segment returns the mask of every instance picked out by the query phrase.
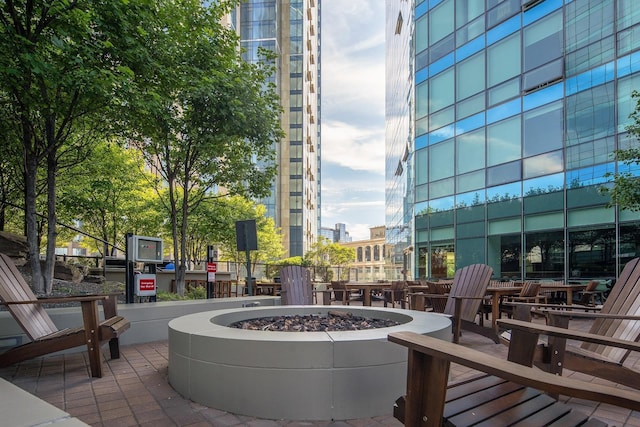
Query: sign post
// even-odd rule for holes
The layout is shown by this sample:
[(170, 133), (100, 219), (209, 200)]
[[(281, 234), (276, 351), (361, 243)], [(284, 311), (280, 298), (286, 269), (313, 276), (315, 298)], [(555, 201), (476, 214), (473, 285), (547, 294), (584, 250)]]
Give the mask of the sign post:
[(211, 298), (214, 297), (214, 293), (215, 281), (215, 277), (217, 270), (217, 262), (207, 262), (206, 269), (207, 267), (207, 298)]

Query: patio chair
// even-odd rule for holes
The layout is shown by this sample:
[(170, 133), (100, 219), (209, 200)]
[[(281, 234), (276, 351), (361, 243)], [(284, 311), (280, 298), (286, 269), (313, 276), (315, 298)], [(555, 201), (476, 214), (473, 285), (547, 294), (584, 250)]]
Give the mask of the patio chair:
[[(423, 426), (428, 427), (481, 425), (494, 426), (513, 425), (604, 426), (608, 424), (580, 412), (544, 392), (605, 403), (634, 410), (640, 408), (640, 394), (634, 391), (565, 377), (559, 377), (513, 360), (510, 346), (509, 361), (470, 348), (425, 335), (405, 331), (391, 333), (388, 337), (389, 341), (408, 347), (407, 392), (396, 401), (393, 410), (394, 417), (407, 426)], [(456, 363), (484, 373), (458, 383), (447, 386), (450, 363)], [(640, 343), (625, 343), (640, 351)]]
[(346, 281), (330, 281), (331, 289), (333, 292), (334, 297), (333, 298), (334, 301), (340, 301), (344, 305), (349, 305), (353, 301), (358, 301), (363, 299), (363, 296), (360, 290), (354, 290), (346, 288)]
[[(462, 328), (489, 338), (498, 344), (499, 340), (493, 329), (476, 324), (475, 321), (486, 293), (493, 270), (490, 266), (483, 264), (473, 264), (457, 270), (448, 293), (439, 293), (447, 291), (445, 287), (440, 288), (440, 292), (432, 294), (425, 294), (425, 297), (430, 298), (434, 312), (441, 312), (450, 316), (452, 320), (453, 342), (458, 343)], [(435, 308), (444, 304), (444, 309), (441, 311)], [(435, 282), (437, 288), (441, 282)]]
[(392, 281), (390, 288), (383, 289), (384, 307), (387, 307), (390, 302), (394, 309), (397, 302), (403, 309), (407, 307), (408, 301), (408, 291), (407, 282), (403, 281)]
[(547, 304), (547, 296), (540, 293), (541, 283), (533, 281), (526, 281), (522, 284), (522, 288), (518, 295), (505, 297), (499, 308), (500, 314), (506, 313), (509, 318), (513, 315), (514, 307), (512, 303), (516, 302), (523, 303), (540, 303)]
[(281, 299), (283, 305), (313, 305), (313, 288), (310, 271), (306, 268), (294, 265), (283, 267), (280, 272), (281, 284)]
[[(534, 312), (545, 315), (549, 326), (529, 323), (527, 334), (518, 345), (532, 347), (537, 350), (534, 355), (534, 362), (537, 366), (554, 374), (561, 375), (564, 368), (592, 375), (634, 388), (640, 389), (640, 371), (633, 367), (624, 365), (630, 353), (628, 349), (588, 342), (584, 342), (579, 346), (567, 344), (567, 337), (549, 337), (547, 344), (537, 340), (539, 334), (546, 334), (548, 327), (559, 327), (567, 330), (572, 334), (578, 333), (568, 328), (570, 319), (585, 318), (594, 318), (588, 333), (612, 340), (636, 342), (640, 340), (640, 258), (635, 258), (627, 263), (599, 312), (578, 311), (585, 306), (563, 306), (553, 309), (548, 306), (544, 308), (533, 307)], [(531, 321), (532, 307), (525, 305), (516, 307), (515, 319)], [(508, 332), (503, 335), (512, 341), (517, 337)]]
[[(102, 362), (101, 345), (105, 342), (109, 343), (111, 359), (119, 359), (119, 336), (130, 327), (130, 322), (122, 316), (117, 315), (117, 302), (116, 295), (88, 295), (38, 299), (34, 294), (13, 262), (7, 255), (0, 253), (0, 304), (5, 305), (16, 321), (22, 328), (31, 341), (8, 350), (0, 355), (0, 367), (5, 367), (26, 360), (63, 350), (86, 345), (89, 357), (91, 376), (102, 377)], [(83, 324), (81, 327), (59, 330), (41, 305), (47, 303), (60, 303), (77, 302), (81, 304)], [(103, 303), (104, 321), (99, 321), (98, 300)]]
[(578, 292), (577, 299), (576, 303), (590, 307), (594, 307), (598, 304), (603, 304), (605, 300), (605, 289), (599, 289), (601, 284), (599, 280), (590, 280), (584, 290)]

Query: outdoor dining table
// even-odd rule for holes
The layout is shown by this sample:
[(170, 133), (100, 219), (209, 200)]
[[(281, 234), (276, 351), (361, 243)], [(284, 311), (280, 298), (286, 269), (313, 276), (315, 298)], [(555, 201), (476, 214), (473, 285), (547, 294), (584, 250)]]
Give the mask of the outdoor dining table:
[(372, 291), (386, 289), (392, 287), (390, 282), (349, 282), (344, 285), (347, 290), (361, 290), (363, 295), (363, 306), (371, 306), (371, 295)]
[(254, 293), (258, 294), (275, 296), (281, 288), (281, 283), (271, 282), (260, 282), (254, 284), (256, 292)]
[(555, 283), (550, 283), (540, 282), (541, 284), (540, 291), (562, 292), (566, 293), (566, 305), (572, 305), (573, 299), (573, 292), (583, 290), (586, 288), (587, 284), (579, 284), (575, 283), (571, 284)]

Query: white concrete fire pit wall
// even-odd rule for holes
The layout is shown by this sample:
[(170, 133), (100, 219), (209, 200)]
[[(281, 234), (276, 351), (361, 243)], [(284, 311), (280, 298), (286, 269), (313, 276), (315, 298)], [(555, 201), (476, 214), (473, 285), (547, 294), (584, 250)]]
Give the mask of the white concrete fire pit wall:
[[(169, 323), (169, 382), (175, 390), (185, 397), (203, 405), (237, 414), (269, 419), (304, 420), (342, 420), (391, 414), (395, 399), (406, 393), (407, 348), (386, 341), (390, 332), (407, 330), (451, 340), (451, 323), (448, 317), (432, 313), (386, 308), (317, 306), (283, 306), (230, 309), (197, 313), (176, 318)], [(398, 326), (358, 331), (320, 332), (279, 332), (244, 330), (227, 327), (232, 323), (243, 320), (284, 315), (326, 315), (329, 310), (349, 312), (362, 317), (393, 320), (403, 323)]]

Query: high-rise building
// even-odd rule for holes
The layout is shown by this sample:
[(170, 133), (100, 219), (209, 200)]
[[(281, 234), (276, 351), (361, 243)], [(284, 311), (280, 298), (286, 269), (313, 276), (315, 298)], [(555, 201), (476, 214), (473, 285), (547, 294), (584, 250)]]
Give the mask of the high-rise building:
[[(412, 99), (413, 85), (412, 46), (413, 40), (412, 1), (387, 1), (385, 14), (386, 18), (385, 30), (386, 36), (386, 65), (385, 72), (386, 88), (385, 92), (386, 110), (385, 142), (386, 146), (385, 183), (386, 192), (385, 199), (385, 210), (386, 240), (391, 252), (385, 258), (387, 272), (394, 272), (398, 270), (412, 271), (410, 252), (413, 241), (412, 229), (413, 217), (413, 164)], [(406, 278), (413, 278), (410, 272)], [(389, 278), (394, 277), (392, 273)]]
[[(402, 69), (387, 78), (388, 93), (394, 87), (404, 90), (412, 83), (410, 94), (399, 92), (387, 99), (388, 128), (407, 118), (412, 125), (398, 124), (397, 135), (387, 135), (387, 175), (387, 231), (411, 226), (413, 273), (419, 277), (450, 277), (456, 269), (475, 262), (492, 265), (496, 277), (574, 279), (615, 278), (625, 262), (640, 254), (640, 214), (608, 205), (609, 199), (598, 190), (612, 179), (606, 174), (627, 171), (637, 175), (640, 171), (614, 161), (613, 151), (635, 142), (625, 131), (635, 106), (632, 90), (640, 88), (640, 10), (636, 0), (420, 0), (410, 1), (388, 0), (387, 42), (396, 48), (388, 54), (388, 61), (403, 57), (409, 48), (410, 82)], [(406, 156), (401, 149), (408, 128), (412, 128)], [(406, 209), (412, 211), (412, 222), (400, 219)], [(406, 182), (411, 184), (408, 192), (401, 186)], [(402, 39), (412, 47), (405, 48)]]
[(246, 61), (259, 61), (258, 48), (263, 47), (277, 53), (277, 74), (272, 78), (277, 85), (283, 109), (281, 125), (287, 136), (274, 147), (277, 152), (278, 176), (273, 182), (271, 196), (258, 201), (267, 207), (267, 215), (273, 218), (277, 226), (281, 228), (283, 235), (283, 244), (288, 256), (302, 256), (317, 238), (320, 226), (320, 105), (319, 101), (320, 87), (320, 0), (244, 0), (231, 15), (231, 23), (237, 28)]

